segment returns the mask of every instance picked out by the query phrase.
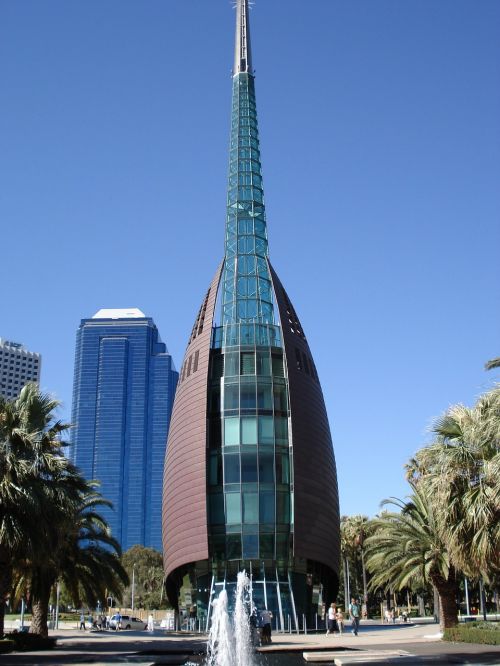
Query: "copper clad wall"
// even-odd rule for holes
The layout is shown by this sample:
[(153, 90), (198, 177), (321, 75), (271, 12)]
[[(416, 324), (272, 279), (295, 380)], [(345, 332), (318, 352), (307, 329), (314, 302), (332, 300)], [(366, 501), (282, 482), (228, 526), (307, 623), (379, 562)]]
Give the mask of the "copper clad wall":
[(288, 370), (291, 411), (294, 481), (294, 553), (296, 557), (311, 559), (329, 566), (338, 576), (339, 570), (340, 538), (338, 491), (335, 460), (327, 414), (322, 391), (310, 349), (294, 309), (275, 271), (270, 267), (273, 284), (279, 311)]
[(213, 320), (218, 286), (222, 268), (222, 263), (218, 269), (201, 307), (189, 341), (180, 373), (169, 431), (163, 481), (163, 545), (165, 573), (168, 577), (176, 568), (191, 562), (208, 559), (206, 491), (206, 461), (207, 395), (209, 360)]

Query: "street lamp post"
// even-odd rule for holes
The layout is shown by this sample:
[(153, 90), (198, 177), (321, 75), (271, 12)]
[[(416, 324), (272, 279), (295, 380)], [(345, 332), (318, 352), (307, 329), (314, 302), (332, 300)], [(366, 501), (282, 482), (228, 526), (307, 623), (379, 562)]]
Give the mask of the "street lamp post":
[(135, 593), (135, 564), (133, 564), (132, 584), (131, 599), (131, 607), (132, 611), (134, 611)]

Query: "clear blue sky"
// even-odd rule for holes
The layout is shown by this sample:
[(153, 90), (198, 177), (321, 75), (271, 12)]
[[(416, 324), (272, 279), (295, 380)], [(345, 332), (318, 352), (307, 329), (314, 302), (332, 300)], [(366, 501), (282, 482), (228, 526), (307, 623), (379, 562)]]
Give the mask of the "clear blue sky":
[[(500, 2), (488, 0), (257, 0), (251, 15), (271, 258), (294, 303), (313, 351), (324, 390), (337, 457), (342, 512), (376, 514), (381, 498), (406, 494), (402, 465), (428, 438), (430, 420), (454, 402), (470, 403), (499, 376), (482, 370), (484, 361), (500, 354), (499, 330), (500, 166)], [(223, 252), (234, 17), (230, 0), (0, 0), (0, 220), (1, 336), (22, 342), (43, 355), (42, 385), (64, 401), (63, 418), (70, 416), (75, 333), (80, 320), (103, 307), (138, 307), (154, 318), (178, 367), (200, 302)]]

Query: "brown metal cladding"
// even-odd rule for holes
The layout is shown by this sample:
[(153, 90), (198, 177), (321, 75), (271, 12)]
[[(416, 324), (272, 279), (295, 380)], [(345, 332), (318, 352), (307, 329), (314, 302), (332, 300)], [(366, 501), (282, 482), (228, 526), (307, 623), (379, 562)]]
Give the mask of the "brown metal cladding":
[(193, 328), (182, 365), (174, 403), (168, 438), (164, 471), (162, 521), (164, 568), (167, 577), (177, 568), (188, 563), (208, 559), (206, 492), (206, 459), (207, 395), (209, 360), (213, 320), (218, 287), (223, 264), (221, 263), (204, 300)]
[(324, 564), (332, 569), (338, 576), (339, 570), (340, 542), (339, 508), (336, 466), (327, 414), (322, 391), (310, 349), (294, 309), (274, 269), (269, 265), (280, 318), (288, 370), (291, 416), (291, 433), (293, 448), (294, 492), (294, 553), (296, 557), (310, 559)]

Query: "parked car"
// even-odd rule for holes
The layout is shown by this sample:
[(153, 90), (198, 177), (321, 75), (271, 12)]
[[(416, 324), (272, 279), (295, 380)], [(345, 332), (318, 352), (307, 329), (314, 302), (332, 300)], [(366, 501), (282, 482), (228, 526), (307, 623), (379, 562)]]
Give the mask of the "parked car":
[[(145, 622), (139, 618), (128, 615), (121, 615), (121, 624), (120, 628), (127, 630), (145, 630), (147, 627), (147, 622)], [(110, 629), (116, 629), (116, 625), (118, 617), (118, 615), (116, 614), (111, 617), (110, 622)]]

